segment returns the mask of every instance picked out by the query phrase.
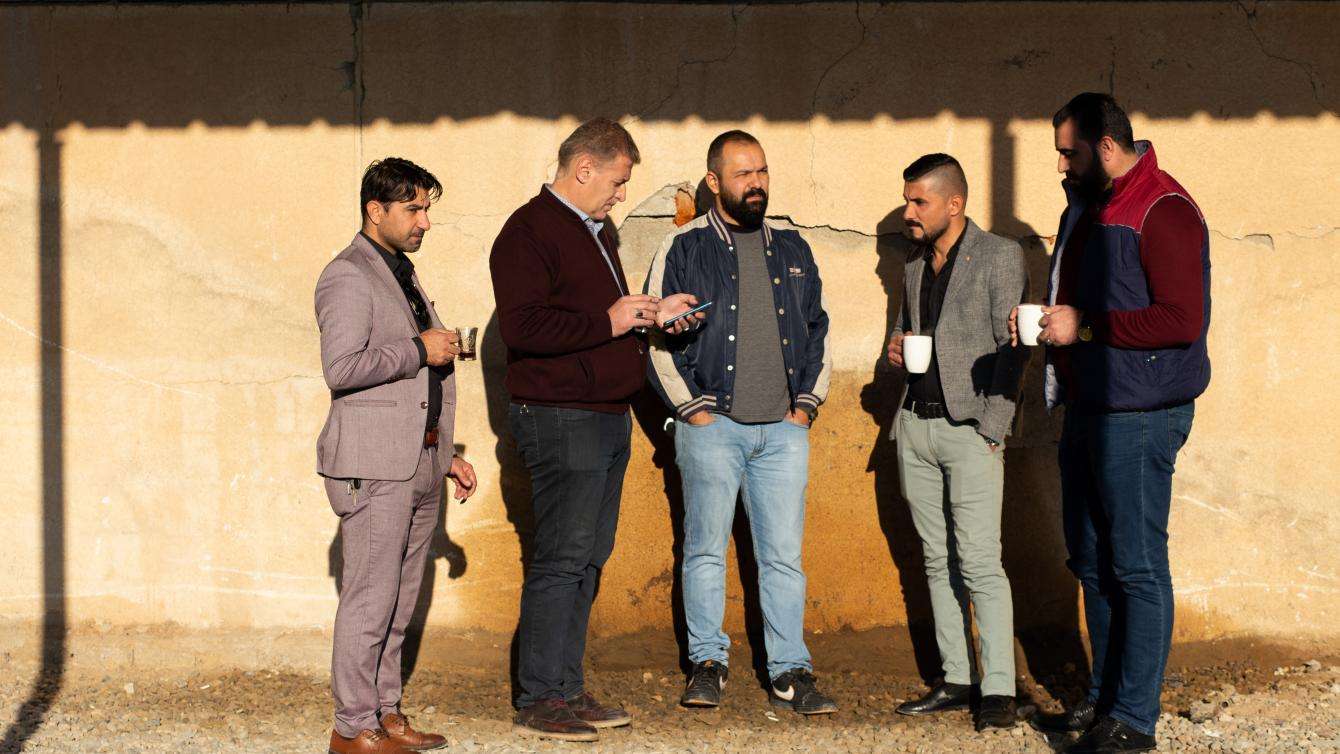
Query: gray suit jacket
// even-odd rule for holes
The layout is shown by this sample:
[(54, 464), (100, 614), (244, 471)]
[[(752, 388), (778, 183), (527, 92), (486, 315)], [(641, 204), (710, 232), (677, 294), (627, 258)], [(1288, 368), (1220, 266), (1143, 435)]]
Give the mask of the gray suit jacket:
[(1011, 347), (1008, 323), (1011, 310), (1025, 299), (1028, 275), (1019, 243), (982, 230), (969, 218), (954, 265), (935, 333), (922, 333), (920, 325), (920, 300), (922, 273), (930, 258), (918, 252), (906, 264), (901, 325), (904, 332), (932, 335), (947, 411), (955, 421), (975, 423), (980, 435), (1000, 443), (1011, 430), (1022, 371), (1028, 355), (1024, 347)]
[[(422, 451), (428, 398), (428, 367), (422, 367), (415, 339), (420, 333), (403, 291), (377, 250), (359, 234), (352, 242), (325, 267), (316, 285), (315, 302), (320, 338), (323, 375), (331, 393), (331, 408), (317, 444), (318, 472), (325, 477), (404, 481), (413, 477)], [(453, 371), (442, 381), (443, 404), (439, 422), (439, 448), (452, 452), (456, 391)], [(433, 327), (443, 326), (416, 275), (414, 281), (428, 306)]]

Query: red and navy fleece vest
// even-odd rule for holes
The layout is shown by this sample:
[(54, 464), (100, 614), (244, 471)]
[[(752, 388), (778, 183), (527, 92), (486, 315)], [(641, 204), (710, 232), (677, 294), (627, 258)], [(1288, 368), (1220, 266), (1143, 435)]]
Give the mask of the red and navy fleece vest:
[[(1115, 185), (1085, 244), (1075, 294), (1075, 306), (1086, 312), (1128, 311), (1146, 308), (1153, 303), (1141, 257), (1141, 241), (1145, 220), (1156, 202), (1170, 195), (1183, 197), (1200, 211), (1191, 196), (1170, 175), (1159, 169), (1153, 146), (1143, 141), (1136, 144), (1140, 159)], [(1072, 393), (1082, 408), (1109, 411), (1151, 410), (1193, 401), (1207, 389), (1211, 372), (1206, 342), (1211, 311), (1209, 237), (1206, 230), (1201, 250), (1204, 297), (1204, 321), (1198, 338), (1188, 346), (1148, 350), (1118, 348), (1096, 342), (1074, 344), (1070, 354), (1075, 382)], [(1065, 237), (1084, 208), (1072, 201), (1063, 218), (1057, 246), (1064, 250)]]

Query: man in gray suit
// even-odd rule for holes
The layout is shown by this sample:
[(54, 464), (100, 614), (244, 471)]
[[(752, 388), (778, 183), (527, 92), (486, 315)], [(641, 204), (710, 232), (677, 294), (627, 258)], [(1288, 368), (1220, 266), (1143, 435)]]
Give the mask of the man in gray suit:
[(393, 754), (442, 747), (444, 737), (415, 731), (399, 710), (401, 695), (401, 647), (415, 605), (442, 499), (444, 474), (455, 480), (455, 498), (463, 502), (476, 488), (472, 465), (453, 453), (455, 382), (451, 364), (459, 352), (456, 335), (445, 330), (406, 256), (418, 250), (429, 227), (428, 208), (441, 194), (441, 183), (423, 168), (397, 157), (372, 163), (361, 181), (362, 231), (320, 274), (315, 297), (324, 378), (331, 391), (331, 409), (318, 441), (318, 466), (331, 506), (340, 519), (343, 565), (332, 660), (332, 689), (337, 712), (328, 750), (334, 754)]
[(969, 599), (976, 615), (981, 641), (980, 703), (976, 716), (976, 730), (1013, 726), (1016, 720), (1011, 589), (1001, 563), (1001, 526), (1003, 479), (1003, 442), (1011, 427), (1025, 352), (1011, 343), (1008, 321), (1012, 309), (1024, 299), (1027, 279), (1021, 247), (1015, 242), (984, 231), (965, 215), (968, 186), (960, 164), (948, 154), (931, 154), (918, 159), (904, 171), (905, 218), (911, 238), (921, 246), (907, 261), (900, 329), (891, 336), (887, 355), (893, 366), (904, 368), (903, 346), (906, 335), (932, 335), (931, 362), (926, 372), (911, 375), (893, 431), (897, 440), (899, 477), (922, 543), (944, 679), (925, 696), (899, 706), (898, 713), (916, 715), (969, 706), (975, 680)]

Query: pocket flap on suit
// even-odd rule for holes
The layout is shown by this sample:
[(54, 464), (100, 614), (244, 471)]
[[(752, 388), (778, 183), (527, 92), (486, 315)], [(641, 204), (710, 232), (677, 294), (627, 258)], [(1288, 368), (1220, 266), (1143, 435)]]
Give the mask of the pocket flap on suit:
[(391, 400), (365, 399), (345, 399), (344, 404), (352, 406), (385, 407), (393, 407), (399, 404), (397, 401)]

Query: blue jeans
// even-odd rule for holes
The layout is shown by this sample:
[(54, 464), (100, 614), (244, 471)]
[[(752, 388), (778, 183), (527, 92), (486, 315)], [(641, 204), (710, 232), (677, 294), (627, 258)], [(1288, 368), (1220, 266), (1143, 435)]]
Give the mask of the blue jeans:
[(1087, 413), (1067, 408), (1059, 450), (1063, 520), (1069, 567), (1081, 583), (1093, 661), (1089, 699), (1104, 713), (1152, 736), (1160, 713), (1160, 693), (1171, 640), (1174, 606), (1167, 542), (1172, 479), (1177, 455), (1189, 435), (1194, 415), (1193, 402), (1172, 408), (1139, 412)]
[(730, 639), (722, 630), (725, 596), (725, 557), (737, 499), (741, 492), (751, 531), (757, 564), (768, 673), (772, 679), (791, 669), (813, 670), (803, 636), (806, 581), (801, 562), (809, 447), (808, 429), (787, 421), (762, 424), (740, 424), (719, 414), (710, 425), (697, 426), (682, 422), (676, 425), (675, 439), (677, 462), (683, 482), (685, 513), (682, 575), (690, 660), (695, 663), (714, 660), (727, 665)]
[(630, 415), (511, 403), (509, 407), (509, 423), (519, 451), (531, 477), (534, 520), (533, 550), (522, 587), (518, 637), (518, 678), (520, 691), (516, 706), (524, 708), (548, 698), (574, 699), (584, 691), (583, 663), (589, 616), (603, 568), (614, 548), (624, 474), (629, 459), (631, 424)]

